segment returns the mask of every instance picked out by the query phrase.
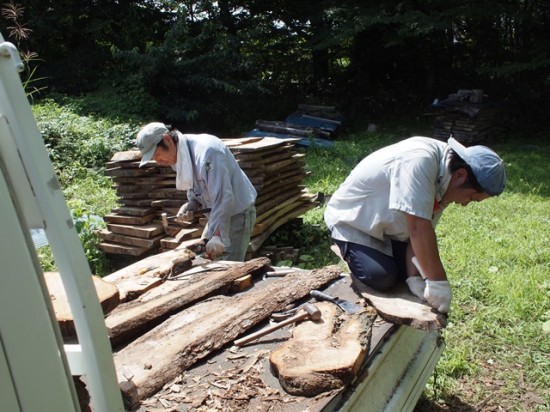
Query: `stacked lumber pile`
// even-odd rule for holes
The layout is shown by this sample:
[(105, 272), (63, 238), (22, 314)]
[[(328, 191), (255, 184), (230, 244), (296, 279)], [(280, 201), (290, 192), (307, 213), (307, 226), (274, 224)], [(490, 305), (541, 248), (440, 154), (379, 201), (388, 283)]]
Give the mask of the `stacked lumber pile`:
[[(99, 232), (102, 242), (98, 245), (105, 253), (138, 256), (163, 252), (178, 248), (188, 248), (192, 250), (198, 245), (207, 219), (200, 217), (186, 227), (173, 223), (164, 229), (160, 216), (163, 212), (170, 216), (176, 214), (180, 206), (187, 201), (185, 192), (177, 190), (175, 186), (175, 173), (171, 167), (161, 167), (149, 165), (139, 169), (140, 151), (117, 152), (106, 165), (105, 175), (112, 177), (121, 205), (103, 218), (108, 228)], [(317, 205), (314, 195), (308, 193), (301, 183), (305, 175), (303, 154), (299, 154), (294, 148), (297, 138), (280, 139), (269, 137), (248, 138), (224, 140), (258, 192), (256, 204), (257, 218), (249, 248), (248, 259), (260, 247), (274, 230)]]
[(318, 106), (301, 104), (296, 111), (287, 116), (284, 121), (279, 121), (257, 120), (255, 129), (249, 132), (246, 136), (267, 136), (281, 138), (298, 138), (297, 145), (308, 146), (312, 144), (323, 147), (332, 147), (331, 140), (335, 139), (343, 120), (342, 116), (336, 110), (334, 106)]
[(500, 109), (497, 105), (488, 102), (486, 97), (481, 90), (461, 90), (450, 95), (445, 100), (436, 102), (432, 106), (437, 109), (436, 117), (432, 137), (441, 140), (446, 141), (452, 136), (458, 141), (467, 146), (478, 144), (497, 133), (500, 129), (499, 125)]

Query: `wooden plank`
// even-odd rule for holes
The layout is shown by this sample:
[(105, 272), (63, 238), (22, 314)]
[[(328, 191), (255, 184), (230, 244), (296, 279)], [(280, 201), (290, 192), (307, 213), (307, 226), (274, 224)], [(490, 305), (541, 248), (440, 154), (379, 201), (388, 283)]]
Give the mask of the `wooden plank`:
[(165, 233), (161, 222), (154, 222), (152, 223), (136, 226), (124, 224), (107, 224), (107, 227), (111, 232), (124, 235), (137, 237), (144, 238), (151, 238), (163, 233)]
[(301, 205), (295, 209), (292, 210), (285, 215), (280, 219), (276, 221), (260, 235), (256, 236), (252, 238), (250, 244), (249, 249), (253, 252), (257, 251), (265, 241), (276, 229), (292, 219), (299, 216), (309, 210), (317, 206), (313, 203), (307, 203)]
[(406, 284), (402, 283), (393, 288), (389, 291), (383, 292), (379, 292), (363, 284), (358, 285), (361, 294), (370, 304), (374, 306), (382, 318), (397, 324), (404, 324), (416, 328), (429, 331), (444, 328), (447, 324), (447, 316), (432, 309), (427, 303), (420, 300), (410, 292)]
[(107, 176), (121, 176), (130, 177), (128, 176), (137, 177), (141, 177), (149, 175), (154, 175), (159, 173), (159, 170), (155, 168), (138, 168), (134, 169), (118, 167), (114, 167), (116, 168), (107, 169), (103, 172)]
[(125, 151), (117, 152), (111, 157), (110, 161), (113, 162), (122, 162), (129, 161), (140, 160), (142, 156), (140, 151), (138, 150), (132, 150), (128, 151)]
[(150, 256), (104, 277), (105, 281), (115, 284), (119, 290), (121, 302), (125, 302), (136, 298), (150, 289), (164, 282), (165, 278), (171, 274), (176, 275), (190, 268), (195, 254), (189, 250), (183, 249)]
[(289, 304), (308, 295), (312, 289), (317, 289), (340, 276), (341, 272), (338, 266), (331, 266), (309, 272), (294, 272), (260, 289), (231, 297), (216, 297), (199, 303), (178, 313), (114, 354), (114, 360), (120, 388), (126, 405), (131, 408), (137, 406), (139, 402), (161, 389), (167, 383), (198, 361), (208, 356), (267, 318), (274, 312), (283, 310)]
[(287, 145), (289, 143), (296, 142), (300, 140), (299, 138), (291, 138), (281, 139), (270, 137), (264, 137), (260, 140), (252, 143), (247, 143), (239, 146), (231, 147), (232, 152), (234, 149), (237, 153), (244, 152), (260, 150), (266, 150), (283, 145)]
[(263, 139), (262, 137), (241, 137), (243, 138), (222, 139), (223, 143), (230, 148), (243, 145), (245, 144), (254, 143), (259, 141)]
[(296, 396), (303, 396), (312, 397), (322, 393), (341, 388), (351, 383), (356, 377), (363, 361), (368, 353), (372, 331), (372, 325), (377, 316), (376, 312), (372, 307), (366, 308), (353, 315), (346, 314), (337, 306), (330, 302), (320, 302), (315, 304), (322, 314), (321, 320), (317, 322), (303, 322), (295, 327), (292, 332), (292, 337), (271, 353), (269, 360), (273, 371), (286, 392)]
[[(266, 272), (270, 262), (268, 258), (258, 258), (250, 261), (238, 264), (225, 265), (217, 263), (209, 263), (204, 266), (205, 271), (193, 274), (184, 280), (185, 272), (182, 272), (179, 276), (181, 280), (168, 281), (145, 293), (133, 301), (121, 304), (106, 317), (105, 321), (112, 344), (117, 345), (124, 342), (142, 333), (178, 311), (214, 294), (226, 293), (232, 286), (234, 281), (248, 275)], [(190, 270), (196, 270), (196, 266)]]
[(111, 209), (112, 213), (125, 215), (132, 216), (143, 216), (151, 214), (155, 211), (152, 207), (130, 207), (122, 206), (124, 207), (120, 207)]
[(147, 247), (140, 247), (122, 244), (105, 242), (102, 242), (97, 245), (106, 253), (117, 254), (121, 254), (133, 256), (141, 256), (153, 248)]
[(290, 188), (286, 191), (276, 196), (271, 197), (265, 201), (256, 204), (257, 215), (259, 215), (281, 203), (302, 191), (302, 187), (293, 187), (295, 188)]
[[(262, 220), (256, 223), (253, 229), (252, 238), (263, 233), (279, 219), (284, 218), (286, 214), (292, 211), (297, 208), (300, 208), (304, 203), (301, 194), (292, 198), (293, 200), (276, 209), (276, 211), (272, 213), (267, 217), (262, 216)], [(313, 207), (317, 204), (312, 204)]]
[(160, 243), (163, 248), (174, 249), (184, 240), (192, 239), (197, 238), (201, 236), (204, 228), (202, 227), (190, 227), (188, 228), (181, 228), (175, 236), (171, 237), (166, 237), (161, 240)]
[[(44, 272), (44, 278), (52, 303), (56, 318), (59, 324), (62, 336), (67, 340), (76, 338), (76, 331), (72, 311), (69, 304), (64, 286), (59, 272)], [(107, 314), (117, 307), (120, 301), (118, 288), (114, 285), (97, 276), (92, 276), (93, 283), (104, 314)]]
[(268, 164), (264, 166), (264, 172), (267, 173), (271, 173), (284, 168), (295, 163), (302, 164), (301, 162), (305, 155), (306, 154), (294, 154), (291, 159), (286, 159)]
[(111, 243), (118, 243), (132, 246), (141, 247), (149, 249), (157, 246), (160, 244), (160, 240), (165, 236), (161, 234), (155, 237), (149, 238), (143, 238), (118, 234), (117, 234), (105, 229), (98, 231), (97, 233), (100, 238)]
[(131, 225), (142, 225), (150, 222), (156, 217), (152, 214), (141, 216), (129, 216), (113, 213), (115, 214), (108, 214), (103, 217), (104, 221), (110, 223), (122, 224)]

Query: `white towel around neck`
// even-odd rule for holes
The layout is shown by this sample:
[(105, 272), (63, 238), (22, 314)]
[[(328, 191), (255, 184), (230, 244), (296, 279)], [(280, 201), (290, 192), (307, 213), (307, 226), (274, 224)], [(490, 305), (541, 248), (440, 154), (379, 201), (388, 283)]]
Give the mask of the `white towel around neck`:
[(182, 133), (178, 133), (178, 146), (177, 144), (178, 155), (175, 169), (177, 173), (176, 178), (176, 188), (179, 190), (190, 190), (193, 186), (193, 166), (189, 150), (187, 139)]

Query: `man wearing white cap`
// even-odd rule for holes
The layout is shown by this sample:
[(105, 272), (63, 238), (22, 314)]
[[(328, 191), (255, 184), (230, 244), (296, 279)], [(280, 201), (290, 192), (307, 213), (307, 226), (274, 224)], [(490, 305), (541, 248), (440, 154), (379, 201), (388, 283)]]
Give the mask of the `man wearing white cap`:
[(506, 183), (506, 175), (503, 161), (495, 152), (484, 146), (479, 145), (466, 148), (452, 137), (447, 142), (425, 137), (412, 137), (374, 152), (360, 162), (333, 195), (327, 205), (324, 217), (333, 239), (350, 269), (353, 282), (360, 288), (363, 283), (379, 291), (388, 290), (401, 280), (406, 282), (411, 292), (442, 313), (448, 312), (452, 293), (439, 253), (435, 228), (443, 210), (452, 202), (465, 206), (473, 201), (477, 202), (502, 193)]
[(211, 209), (208, 215), (208, 222), (202, 237), (208, 239), (205, 252), (213, 258), (220, 257), (225, 260), (244, 261), (256, 217), (255, 201), (257, 194), (255, 189), (236, 161), (233, 155), (224, 143), (217, 137), (206, 134), (183, 134), (176, 130), (169, 131), (163, 123), (154, 122), (146, 125), (138, 132), (136, 144), (142, 154), (140, 167), (153, 160), (161, 166), (171, 166), (176, 172), (176, 189), (187, 191), (188, 202), (180, 208), (177, 217), (183, 219), (192, 219), (194, 211), (201, 209)]

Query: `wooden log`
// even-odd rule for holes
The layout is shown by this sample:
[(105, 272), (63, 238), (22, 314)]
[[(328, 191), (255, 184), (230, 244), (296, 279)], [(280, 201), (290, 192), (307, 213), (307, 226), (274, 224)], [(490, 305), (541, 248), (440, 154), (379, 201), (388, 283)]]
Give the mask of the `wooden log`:
[(189, 269), (192, 265), (192, 260), (196, 254), (186, 249), (182, 249), (159, 254), (148, 257), (104, 277), (104, 280), (114, 284), (118, 287), (120, 295), (121, 302), (125, 302), (136, 298), (150, 289), (164, 282), (165, 278), (171, 274), (178, 274)]
[(300, 271), (289, 274), (284, 278), (275, 281), (256, 291), (251, 291), (231, 297), (215, 297), (197, 304), (180, 312), (126, 346), (113, 355), (120, 388), (127, 408), (136, 407), (140, 401), (150, 396), (195, 363), (234, 340), (238, 336), (269, 317), (271, 313), (284, 310), (285, 306), (298, 299), (308, 296), (311, 290), (320, 288), (339, 277), (341, 272), (338, 266), (331, 266), (309, 272)]
[[(233, 282), (245, 276), (255, 274), (266, 271), (271, 262), (268, 258), (258, 258), (247, 262), (231, 265), (222, 265), (218, 263), (209, 263), (204, 266), (206, 271), (193, 274), (188, 279), (168, 281), (150, 290), (131, 302), (120, 304), (105, 320), (112, 345), (117, 345), (127, 341), (155, 325), (181, 309), (215, 294), (225, 293), (233, 286)], [(178, 276), (186, 276), (184, 271)], [(197, 270), (196, 266), (189, 271)]]
[(271, 367), (285, 391), (296, 396), (315, 396), (323, 392), (340, 388), (352, 382), (356, 376), (363, 361), (369, 350), (373, 322), (378, 315), (372, 307), (368, 307), (353, 315), (347, 315), (333, 303), (327, 302), (320, 302), (315, 304), (322, 313), (322, 319), (317, 322), (302, 322), (293, 329), (292, 337), (271, 353), (270, 358)]
[[(61, 330), (62, 336), (66, 339), (76, 339), (76, 332), (73, 315), (69, 304), (64, 286), (59, 272), (44, 272), (44, 276), (47, 288), (50, 295), (55, 315)], [(93, 283), (104, 314), (106, 315), (119, 305), (120, 299), (118, 289), (115, 285), (108, 282), (96, 276), (92, 276)]]

